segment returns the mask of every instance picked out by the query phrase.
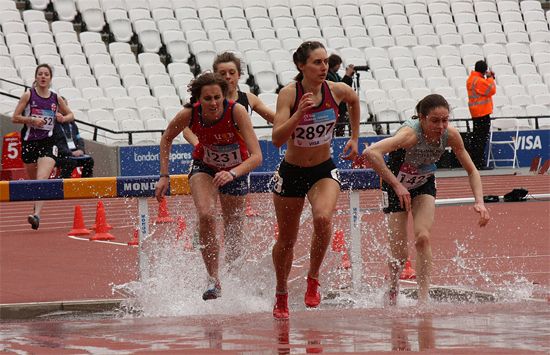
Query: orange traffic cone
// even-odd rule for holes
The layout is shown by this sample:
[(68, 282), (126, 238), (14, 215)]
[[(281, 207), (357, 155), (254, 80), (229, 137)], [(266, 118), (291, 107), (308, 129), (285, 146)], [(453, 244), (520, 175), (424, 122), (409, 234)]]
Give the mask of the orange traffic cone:
[(404, 269), (400, 275), (399, 279), (404, 280), (416, 279), (416, 275), (415, 270), (411, 267), (411, 263), (409, 259), (407, 259)]
[(538, 173), (539, 175), (543, 175), (547, 173), (550, 167), (550, 159), (547, 159), (542, 165)]
[(343, 252), (345, 249), (345, 241), (344, 234), (343, 230), (337, 230), (334, 235), (333, 239), (332, 240), (332, 251), (337, 252)]
[(73, 227), (68, 233), (68, 235), (77, 236), (84, 235), (88, 235), (91, 233), (90, 230), (86, 229), (83, 219), (82, 210), (80, 205), (76, 205), (75, 207), (74, 218)]
[(249, 198), (247, 196), (246, 201), (246, 212), (245, 212), (247, 217), (252, 217), (260, 215), (258, 213), (258, 212), (252, 209)]
[(351, 262), (349, 254), (347, 248), (344, 247), (344, 250), (342, 256), (341, 264), (343, 269), (350, 269), (351, 267)]
[(541, 156), (536, 156), (532, 159), (529, 172), (533, 174), (535, 174), (538, 172), (541, 160)]
[(105, 210), (102, 201), (99, 201), (97, 207), (95, 229), (96, 234), (88, 239), (93, 240), (113, 240), (116, 238), (108, 232), (111, 228), (108, 224), (106, 220)]
[(133, 232), (133, 236), (132, 240), (127, 243), (130, 246), (138, 246), (139, 244), (139, 231), (136, 227)]
[(167, 200), (164, 196), (159, 204), (159, 206), (158, 215), (155, 221), (156, 224), (163, 223), (170, 223), (174, 221), (172, 217), (169, 214), (168, 208), (167, 205)]
[[(103, 213), (101, 214), (105, 215), (105, 211), (103, 202), (101, 200), (99, 201), (98, 202), (96, 212), (96, 221), (92, 227), (92, 230), (96, 231), (96, 226), (97, 222), (98, 214)], [(106, 222), (106, 224), (105, 228), (107, 228), (107, 230), (111, 230), (112, 228), (113, 227)]]

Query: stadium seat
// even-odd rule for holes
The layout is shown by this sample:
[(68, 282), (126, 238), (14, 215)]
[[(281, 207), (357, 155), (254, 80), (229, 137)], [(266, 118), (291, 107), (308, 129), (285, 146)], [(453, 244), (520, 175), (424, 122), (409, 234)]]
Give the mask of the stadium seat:
[[(99, 87), (90, 87), (86, 88), (83, 88), (81, 91), (82, 97), (87, 99), (90, 101), (90, 105), (93, 106), (91, 102), (92, 97), (93, 98), (99, 98), (104, 99), (105, 97), (103, 90)], [(112, 106), (112, 104), (110, 108), (114, 108)]]
[(102, 109), (113, 110), (114, 106), (113, 102), (110, 98), (104, 97), (100, 96), (102, 97), (93, 97), (89, 99), (91, 109)]

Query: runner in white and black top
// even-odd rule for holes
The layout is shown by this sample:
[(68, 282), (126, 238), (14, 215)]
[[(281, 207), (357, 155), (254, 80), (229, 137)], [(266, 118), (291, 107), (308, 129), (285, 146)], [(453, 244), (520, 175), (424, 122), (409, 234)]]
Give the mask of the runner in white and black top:
[[(419, 287), (418, 298), (420, 303), (427, 303), (432, 263), (432, 256), (430, 243), (431, 229), (434, 219), (436, 190), (435, 177), (435, 164), (449, 145), (468, 174), (471, 188), (475, 198), (474, 210), (480, 214), (479, 225), (484, 226), (489, 222), (489, 214), (484, 205), (482, 187), (480, 176), (465, 148), (461, 136), (456, 128), (448, 125), (449, 113), (449, 105), (442, 95), (432, 94), (422, 99), (416, 106), (417, 115), (404, 123), (393, 136), (382, 140), (365, 149), (363, 154), (384, 181), (382, 186), (384, 201), (384, 212), (388, 214), (388, 223), (391, 257), (389, 261), (390, 283), (386, 301), (391, 305), (395, 305), (397, 300), (399, 276), (408, 257), (407, 238), (408, 212), (412, 210), (412, 214), (415, 236), (417, 278)], [(389, 160), (386, 167), (384, 154), (389, 154)]]

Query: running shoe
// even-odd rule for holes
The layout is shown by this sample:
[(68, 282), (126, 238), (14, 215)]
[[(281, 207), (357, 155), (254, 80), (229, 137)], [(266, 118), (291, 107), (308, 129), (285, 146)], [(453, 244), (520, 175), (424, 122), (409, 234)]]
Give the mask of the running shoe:
[(204, 292), (202, 297), (204, 301), (215, 299), (221, 297), (221, 286), (219, 280), (216, 279), (211, 277), (208, 277), (208, 283), (206, 291)]
[(27, 221), (28, 219), (28, 223), (30, 223), (33, 230), (38, 230), (40, 221), (40, 217), (36, 215), (29, 215)]
[(311, 308), (316, 307), (320, 304), (321, 298), (320, 291), (319, 293), (318, 288), (320, 285), (317, 279), (313, 279), (308, 276), (307, 279), (307, 289), (305, 294), (304, 301), (306, 306)]
[(288, 293), (283, 293), (285, 294), (276, 294), (276, 302), (274, 306), (273, 313), (274, 318), (280, 320), (284, 320), (289, 318), (288, 299)]

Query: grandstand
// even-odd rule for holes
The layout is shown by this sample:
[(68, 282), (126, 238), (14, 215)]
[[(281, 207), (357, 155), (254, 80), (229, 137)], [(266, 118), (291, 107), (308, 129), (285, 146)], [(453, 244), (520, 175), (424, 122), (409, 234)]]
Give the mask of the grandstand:
[[(47, 63), (54, 67), (53, 89), (67, 99), (81, 126), (85, 138), (109, 145), (128, 144), (128, 137), (114, 132), (132, 132), (132, 144), (158, 144), (160, 133), (187, 99), (187, 84), (199, 72), (210, 69), (214, 56), (221, 51), (235, 51), (246, 64), (240, 85), (241, 90), (254, 90), (273, 108), (277, 90), (292, 81), (297, 72), (292, 60), (292, 52), (306, 39), (323, 42), (331, 53), (338, 53), (346, 64), (369, 65), (370, 71), (360, 73), (355, 84), (361, 99), (362, 134), (376, 134), (367, 120), (386, 122), (390, 131), (411, 114), (418, 99), (430, 93), (441, 93), (451, 104), (459, 128), (465, 131), (468, 115), (465, 79), (477, 60), (485, 58), (496, 75), (497, 92), (493, 117), (523, 117), (523, 129), (550, 128), (550, 39), (548, 2), (529, 0), (168, 0), (0, 0), (0, 80), (0, 90), (0, 112), (9, 117), (24, 88), (16, 84), (32, 85), (36, 64)], [(266, 128), (257, 127), (258, 136), (266, 136)]]

